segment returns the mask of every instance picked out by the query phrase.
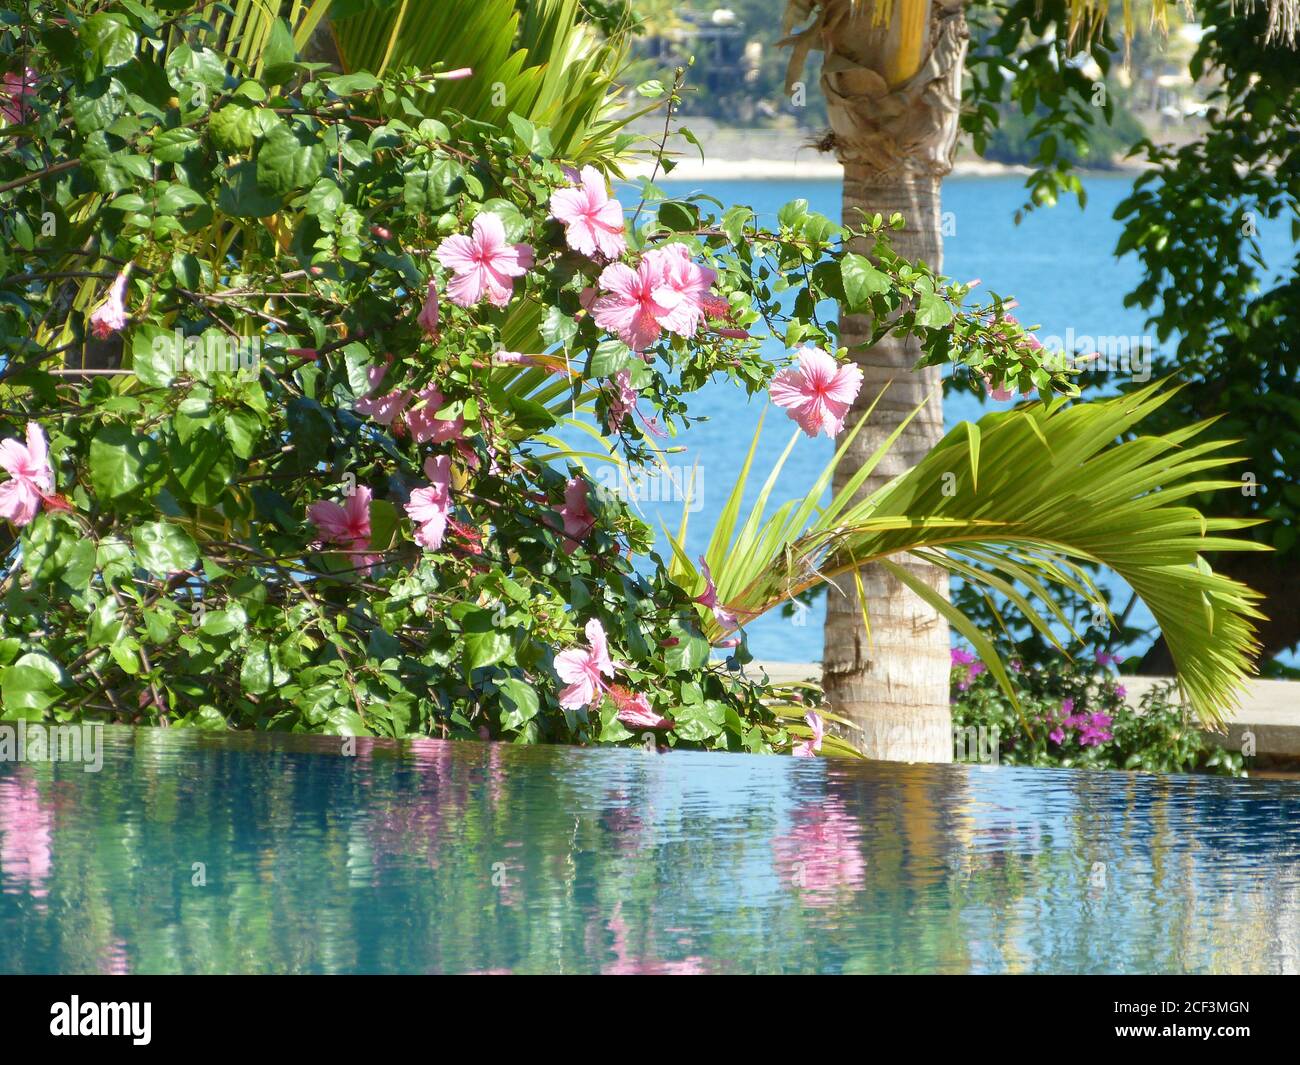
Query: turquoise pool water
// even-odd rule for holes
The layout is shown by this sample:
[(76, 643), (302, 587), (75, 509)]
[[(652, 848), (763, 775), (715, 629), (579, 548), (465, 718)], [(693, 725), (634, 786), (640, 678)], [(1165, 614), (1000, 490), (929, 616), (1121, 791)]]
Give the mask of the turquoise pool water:
[(404, 746), (363, 740), (350, 758), (336, 738), (105, 729), (104, 765), (96, 774), (74, 764), (0, 764), (0, 972), (1003, 972), (1296, 972), (1300, 961), (1300, 786), (1287, 782), (958, 767), (914, 767), (735, 755), (669, 754), (422, 741)]

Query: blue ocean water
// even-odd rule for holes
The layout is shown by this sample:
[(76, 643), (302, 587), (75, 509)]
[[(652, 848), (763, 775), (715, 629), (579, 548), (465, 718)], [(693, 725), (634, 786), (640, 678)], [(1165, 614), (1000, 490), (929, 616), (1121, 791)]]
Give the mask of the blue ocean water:
[[(1087, 180), (1087, 207), (1068, 199), (1054, 209), (1032, 211), (1018, 227), (1013, 217), (1026, 198), (1022, 178), (1010, 176), (989, 178), (951, 178), (944, 183), (945, 274), (960, 281), (981, 280), (980, 292), (1018, 299), (1015, 316), (1027, 326), (1039, 325), (1041, 337), (1140, 337), (1146, 332), (1142, 310), (1124, 308), (1123, 299), (1140, 280), (1139, 263), (1131, 256), (1118, 260), (1112, 255), (1122, 227), (1112, 217), (1115, 207), (1131, 190), (1132, 176), (1093, 176)], [(670, 443), (686, 448), (670, 460), (685, 481), (697, 466), (698, 495), (688, 525), (687, 545), (692, 558), (702, 553), (741, 466), (766, 401), (761, 395), (750, 399), (729, 383), (716, 383), (692, 398), (691, 411), (708, 419)], [(838, 219), (841, 190), (839, 181), (777, 181), (678, 183), (666, 187), (674, 198), (702, 191), (726, 204), (746, 204), (754, 208), (761, 222), (775, 226), (776, 212), (789, 200), (805, 198), (811, 209)], [(776, 610), (746, 626), (750, 649), (756, 657), (774, 661), (807, 662), (821, 659), (824, 599), (812, 610), (783, 619)], [(800, 438), (778, 481), (768, 512), (783, 500), (802, 497), (834, 453), (830, 440)], [(774, 408), (768, 414), (750, 480), (748, 505), (791, 437), (794, 425)], [(999, 406), (960, 392), (945, 398), (945, 427), (976, 419)], [(675, 531), (681, 519), (682, 502), (652, 498), (638, 502), (657, 529), (661, 520)], [(1281, 262), (1292, 253), (1286, 233), (1281, 228), (1265, 230), (1260, 238), (1266, 261)], [(1088, 394), (1100, 395), (1114, 387), (1115, 376), (1096, 374)], [(1127, 602), (1127, 587), (1115, 578), (1106, 587), (1119, 607)], [(1139, 608), (1130, 617), (1134, 624), (1151, 625), (1151, 617)], [(771, 357), (785, 354), (774, 342)]]

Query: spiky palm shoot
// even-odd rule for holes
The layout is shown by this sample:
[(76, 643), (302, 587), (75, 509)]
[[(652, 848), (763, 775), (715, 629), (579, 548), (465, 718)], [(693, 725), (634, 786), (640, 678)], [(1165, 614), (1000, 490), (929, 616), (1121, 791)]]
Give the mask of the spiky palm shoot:
[[(822, 507), (819, 502), (835, 468), (833, 458), (807, 496), (763, 516), (788, 447), (737, 533), (753, 448), (721, 516), (706, 555), (722, 601), (743, 617), (756, 617), (812, 586), (876, 561), (888, 567), (939, 610), (973, 645), (1014, 701), (1011, 684), (989, 638), (953, 606), (895, 564), (910, 553), (1011, 601), (1044, 636), (1063, 650), (1060, 634), (1074, 634), (1070, 621), (1052, 598), (1052, 589), (1070, 589), (1105, 607), (1105, 598), (1081, 564), (1101, 564), (1125, 580), (1151, 611), (1170, 646), (1179, 682), (1200, 719), (1217, 725), (1232, 706), (1257, 649), (1253, 623), (1259, 594), (1209, 568), (1202, 557), (1206, 552), (1263, 549), (1260, 544), (1220, 535), (1253, 524), (1248, 520), (1207, 518), (1183, 501), (1201, 492), (1241, 487), (1239, 482), (1209, 474), (1235, 460), (1222, 454), (1230, 441), (1198, 439), (1209, 421), (1161, 436), (1137, 436), (1115, 444), (1176, 392), (1155, 384), (1130, 395), (1083, 404), (1035, 403), (957, 426), (920, 464), (855, 504), (856, 478)], [(677, 538), (673, 573), (688, 586), (703, 584)], [(856, 476), (864, 480), (892, 442), (891, 437)], [(870, 629), (870, 603), (861, 602), (866, 627)], [(710, 636), (719, 632), (709, 617)]]

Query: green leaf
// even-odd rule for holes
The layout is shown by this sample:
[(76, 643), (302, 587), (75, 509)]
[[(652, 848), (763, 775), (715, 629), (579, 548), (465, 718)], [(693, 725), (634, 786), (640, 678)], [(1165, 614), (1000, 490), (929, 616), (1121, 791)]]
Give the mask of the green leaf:
[(265, 190), (258, 182), (258, 164), (250, 160), (238, 164), (228, 170), (218, 196), (218, 206), (221, 211), (234, 217), (255, 218), (265, 217), (277, 213), (282, 207), (282, 198)]
[(257, 130), (256, 109), (237, 103), (230, 103), (221, 107), (213, 113), (208, 122), (208, 132), (214, 146), (224, 152), (245, 152), (253, 147)]
[(277, 19), (273, 24), (267, 43), (263, 51), (263, 74), (271, 84), (279, 84), (291, 77), (295, 69), (294, 59), (296, 55), (292, 32), (287, 22), (283, 19)]
[(451, 191), (458, 178), (458, 168), (449, 160), (440, 160), (428, 168), (418, 169), (408, 173), (405, 178), (403, 193), (404, 204), (407, 209), (418, 213), (435, 214), (452, 201)]
[(79, 40), (86, 54), (85, 73), (88, 80), (102, 73), (129, 62), (135, 57), (137, 38), (126, 17), (116, 13), (102, 13), (91, 16), (80, 27)]
[(658, 221), (664, 226), (676, 232), (690, 232), (699, 228), (699, 209), (695, 204), (685, 203), (677, 201), (667, 201), (659, 205), (657, 212)]
[(501, 694), (503, 702), (500, 724), (503, 730), (518, 730), (535, 717), (539, 710), (540, 703), (537, 691), (531, 684), (516, 678), (505, 678), (496, 682), (496, 686)]
[(132, 537), (139, 564), (154, 575), (165, 576), (193, 568), (198, 561), (198, 549), (194, 541), (186, 531), (172, 522), (157, 521), (138, 526), (133, 530)]
[(161, 471), (158, 445), (152, 438), (139, 434), (126, 424), (116, 423), (102, 427), (92, 439), (89, 448), (88, 462), (92, 488), (101, 504), (115, 504), (126, 498), (138, 495), (143, 488), (157, 479)]
[(888, 291), (891, 285), (890, 277), (873, 266), (866, 257), (853, 253), (847, 253), (842, 260), (840, 266), (842, 283), (849, 310), (855, 310), (867, 303), (872, 295)]
[(560, 345), (567, 349), (578, 331), (577, 322), (571, 317), (564, 314), (558, 306), (550, 306), (547, 311), (544, 321), (540, 329), (543, 340), (549, 345)]
[(608, 339), (600, 343), (590, 358), (587, 370), (587, 376), (593, 378), (611, 377), (620, 370), (628, 368), (632, 362), (632, 354), (627, 345), (618, 340)]
[(278, 652), (264, 641), (256, 640), (251, 643), (241, 666), (240, 681), (243, 690), (252, 694), (263, 694), (288, 683), (291, 674), (280, 664)]
[(310, 186), (323, 174), (326, 160), (326, 148), (316, 134), (302, 125), (281, 123), (275, 126), (264, 140), (256, 158), (256, 175), (259, 186), (266, 191), (281, 197)]
[(924, 293), (919, 297), (916, 313), (916, 323), (922, 327), (939, 328), (948, 324), (953, 319), (953, 310), (941, 296), (933, 293)]
[(708, 663), (710, 652), (709, 644), (694, 624), (685, 624), (675, 621), (669, 625), (669, 633), (679, 641), (674, 645), (663, 650), (664, 666), (671, 671), (697, 671), (704, 668)]
[(31, 652), (21, 656), (11, 665), (0, 671), (0, 701), (3, 707), (3, 716), (9, 717), (28, 716), (18, 714), (17, 710), (42, 712), (62, 698), (61, 683), (64, 675), (61, 667), (51, 657), (39, 652)]
[(176, 333), (153, 325), (142, 325), (133, 330), (131, 341), (132, 362), (131, 367), (141, 382), (151, 388), (167, 387), (175, 377), (179, 368), (183, 366), (183, 348), (177, 341)]

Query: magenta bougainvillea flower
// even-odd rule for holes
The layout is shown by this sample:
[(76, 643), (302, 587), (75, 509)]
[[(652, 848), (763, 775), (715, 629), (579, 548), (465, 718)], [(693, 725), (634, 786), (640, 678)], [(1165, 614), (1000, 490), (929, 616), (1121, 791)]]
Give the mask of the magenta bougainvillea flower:
[(792, 755), (799, 757), (812, 757), (821, 750), (824, 737), (824, 723), (820, 714), (810, 709), (805, 716), (805, 720), (811, 729), (813, 734), (810, 738), (800, 743), (793, 748)]
[(414, 536), (415, 542), (428, 549), (435, 550), (441, 549), (451, 507), (450, 488), (450, 457), (446, 455), (427, 458), (423, 468), (432, 483), (427, 487), (413, 490), (405, 509), (416, 526)]
[(455, 275), (448, 285), (448, 296), (459, 306), (468, 307), (480, 302), (485, 296), (494, 306), (506, 306), (513, 293), (514, 279), (524, 275), (535, 261), (532, 246), (523, 243), (511, 244), (507, 242), (503, 223), (497, 215), (486, 212), (478, 215), (472, 223), (472, 236), (453, 235), (442, 242), (436, 252), (439, 261)]
[(1111, 728), (1113, 721), (1112, 716), (1101, 712), (1087, 713), (1074, 713), (1074, 700), (1066, 697), (1061, 704), (1059, 721), (1054, 715), (1050, 715), (1054, 727), (1049, 733), (1049, 739), (1058, 746), (1064, 745), (1072, 733), (1077, 732), (1077, 740), (1081, 747), (1098, 746), (1113, 739)]
[(974, 678), (984, 672), (986, 668), (984, 664), (976, 659), (974, 655), (960, 648), (952, 648), (950, 654), (952, 665), (954, 669), (958, 667), (965, 667), (965, 675), (957, 684), (958, 690), (963, 691), (967, 690)]
[(718, 601), (717, 591), (709, 566), (704, 557), (700, 555), (699, 562), (706, 583), (704, 592), (693, 600), (711, 610), (715, 619), (724, 631), (737, 628), (739, 623), (735, 614)]
[(1114, 734), (1109, 730), (1113, 720), (1111, 716), (1099, 711), (1088, 716), (1086, 721), (1081, 725), (1079, 732), (1079, 742), (1081, 746), (1098, 746), (1112, 739)]
[(436, 416), (444, 405), (444, 396), (436, 386), (431, 385), (415, 395), (415, 402), (404, 416), (413, 440), (419, 443), (431, 442), (440, 443), (456, 440), (463, 435), (465, 423), (464, 418), (459, 416), (449, 419), (440, 419)]
[(585, 539), (595, 525), (595, 519), (589, 508), (588, 497), (588, 485), (582, 478), (574, 477), (566, 482), (564, 505), (556, 510), (562, 520), (565, 537), (563, 549), (566, 554), (572, 553), (579, 542)]
[(425, 299), (422, 308), (417, 317), (417, 322), (424, 331), (435, 341), (439, 338), (440, 333), (439, 324), (439, 294), (435, 281), (431, 279), (428, 283)]
[(828, 353), (807, 344), (800, 350), (798, 367), (786, 370), (774, 376), (769, 392), (772, 401), (786, 412), (808, 436), (814, 437), (822, 431), (832, 438), (841, 431), (846, 416), (861, 387), (862, 370), (854, 364), (840, 364)]
[(370, 546), (371, 526), (370, 516), (371, 488), (359, 484), (342, 505), (328, 500), (319, 501), (308, 506), (307, 513), (309, 520), (317, 527), (323, 540), (344, 546), (354, 552), (364, 552), (357, 562), (366, 574), (379, 562), (379, 555), (364, 554)]
[(26, 446), (15, 439), (0, 440), (0, 467), (12, 478), (0, 484), (0, 516), (21, 527), (30, 523), (39, 511), (42, 501), (59, 509), (68, 509), (65, 502), (54, 495), (53, 471), (49, 458), (46, 436), (38, 423), (28, 422), (26, 428)]
[(92, 332), (97, 339), (105, 339), (125, 327), (128, 320), (125, 305), (125, 292), (130, 270), (130, 265), (119, 273), (113, 281), (106, 299), (90, 314), (89, 321)]
[(587, 622), (585, 630), (589, 646), (572, 648), (555, 655), (555, 672), (566, 685), (559, 693), (559, 704), (562, 708), (576, 710), (594, 704), (607, 687), (604, 677), (613, 678), (614, 664), (609, 656), (606, 636), (602, 626), (596, 618)]
[(550, 199), (551, 216), (565, 225), (566, 241), (569, 247), (585, 255), (594, 257), (598, 254), (607, 259), (616, 258), (626, 250), (623, 209), (618, 200), (609, 197), (605, 179), (593, 166), (584, 166), (581, 173), (578, 187), (555, 190)]

